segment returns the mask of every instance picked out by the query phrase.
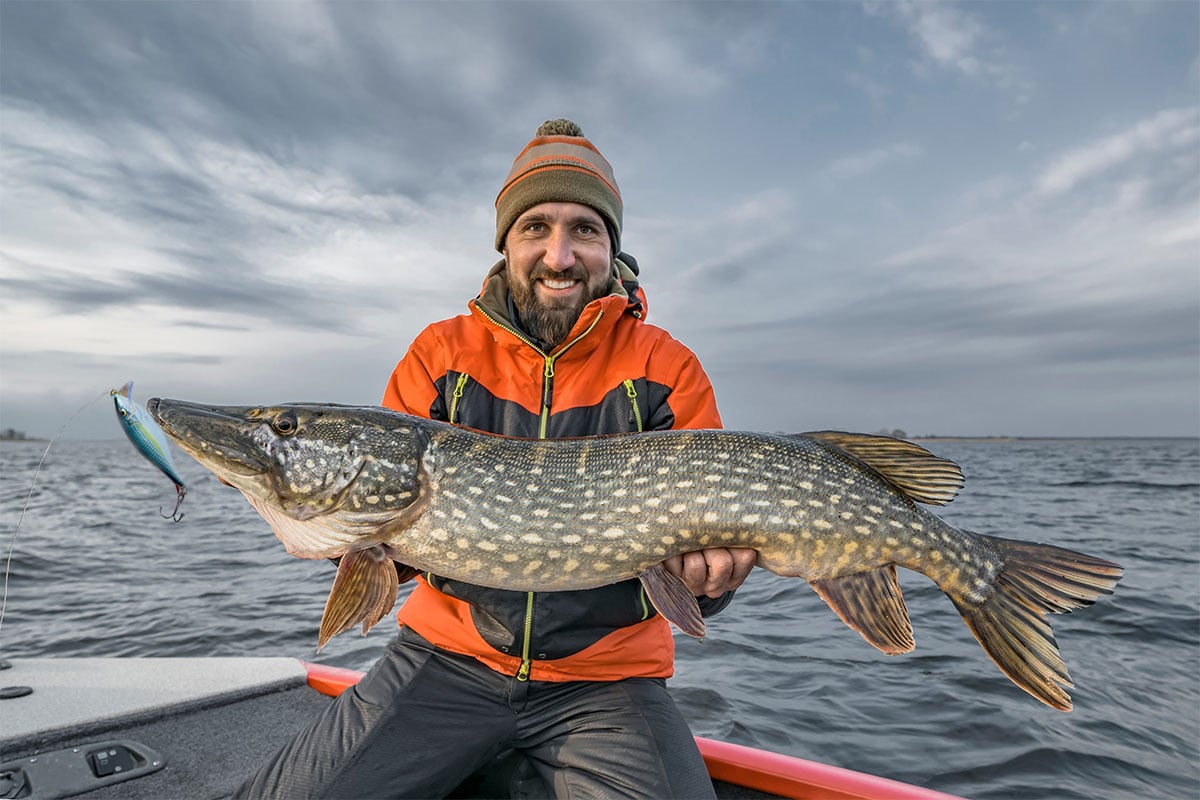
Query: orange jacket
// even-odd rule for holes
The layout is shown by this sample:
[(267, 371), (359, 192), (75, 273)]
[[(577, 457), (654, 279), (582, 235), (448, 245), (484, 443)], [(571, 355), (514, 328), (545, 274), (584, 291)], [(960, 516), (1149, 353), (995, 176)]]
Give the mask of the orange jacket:
[[(675, 428), (715, 428), (721, 425), (710, 381), (692, 352), (664, 331), (641, 320), (642, 299), (632, 275), (618, 260), (624, 285), (615, 280), (610, 294), (587, 305), (563, 345), (546, 354), (510, 321), (502, 261), (490, 272), (482, 293), (469, 304), (469, 313), (430, 325), (417, 337), (391, 375), (382, 404), (399, 411), (505, 435), (544, 438)], [(630, 677), (667, 677), (672, 673), (674, 649), (668, 624), (652, 609), (637, 579), (577, 592), (529, 593), (491, 589), (429, 575), (422, 576), (398, 614), (398, 620), (441, 648), (475, 657), (497, 671), (533, 680), (613, 680)]]

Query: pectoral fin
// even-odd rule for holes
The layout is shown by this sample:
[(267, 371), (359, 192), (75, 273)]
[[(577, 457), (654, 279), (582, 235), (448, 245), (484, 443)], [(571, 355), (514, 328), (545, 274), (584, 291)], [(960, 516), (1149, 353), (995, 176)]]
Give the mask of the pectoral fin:
[(364, 636), (395, 604), (399, 583), (396, 566), (381, 545), (351, 551), (342, 556), (335, 579), (326, 602), (319, 633), (318, 650), (334, 637), (361, 621)]
[(912, 630), (894, 566), (890, 565), (883, 568), (827, 580), (810, 581), (810, 584), (847, 625), (860, 633), (867, 642), (883, 652), (892, 655), (909, 652), (915, 647)]
[(641, 582), (649, 599), (657, 611), (666, 619), (686, 634), (701, 639), (705, 636), (705, 624), (696, 598), (679, 577), (667, 571), (662, 565), (658, 564), (646, 570), (640, 577)]

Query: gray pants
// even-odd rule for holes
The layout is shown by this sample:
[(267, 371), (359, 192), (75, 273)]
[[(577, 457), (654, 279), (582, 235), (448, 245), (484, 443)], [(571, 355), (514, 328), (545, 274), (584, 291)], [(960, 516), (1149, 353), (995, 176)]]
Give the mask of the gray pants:
[(357, 686), (341, 694), (317, 720), (285, 747), (233, 796), (240, 798), (442, 798), (475, 771), (511, 748), (523, 753), (560, 798), (713, 798), (713, 787), (690, 732), (661, 679), (630, 679), (614, 682), (522, 682), (489, 669), (473, 659), (441, 651), (406, 628)]

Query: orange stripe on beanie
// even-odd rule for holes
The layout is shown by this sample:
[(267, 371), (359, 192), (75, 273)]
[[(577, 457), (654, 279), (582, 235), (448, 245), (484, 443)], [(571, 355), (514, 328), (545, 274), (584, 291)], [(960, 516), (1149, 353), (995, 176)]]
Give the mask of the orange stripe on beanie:
[(516, 158), (496, 201), (497, 220), (496, 249), (502, 251), (507, 233), (517, 218), (530, 208), (544, 202), (575, 202), (594, 208), (607, 222), (614, 254), (619, 252), (623, 205), (611, 166), (575, 123), (565, 119), (545, 121), (538, 129), (534, 137)]

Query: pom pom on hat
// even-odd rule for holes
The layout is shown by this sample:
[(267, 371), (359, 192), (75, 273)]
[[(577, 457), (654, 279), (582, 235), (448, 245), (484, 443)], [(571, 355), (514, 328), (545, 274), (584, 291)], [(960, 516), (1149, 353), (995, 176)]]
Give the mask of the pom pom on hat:
[(550, 136), (560, 136), (583, 137), (583, 133), (581, 128), (577, 124), (570, 120), (561, 118), (546, 121), (539, 127), (535, 133), (535, 137)]
[(604, 218), (612, 241), (613, 254), (619, 252), (623, 205), (611, 166), (575, 123), (565, 118), (545, 121), (537, 130), (534, 137), (516, 158), (496, 201), (497, 217), (496, 250), (503, 251), (506, 234), (517, 218), (530, 208), (544, 202), (576, 202), (593, 208)]

